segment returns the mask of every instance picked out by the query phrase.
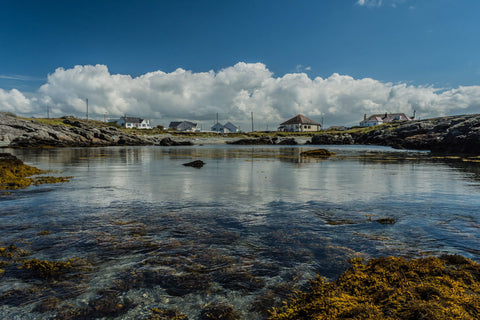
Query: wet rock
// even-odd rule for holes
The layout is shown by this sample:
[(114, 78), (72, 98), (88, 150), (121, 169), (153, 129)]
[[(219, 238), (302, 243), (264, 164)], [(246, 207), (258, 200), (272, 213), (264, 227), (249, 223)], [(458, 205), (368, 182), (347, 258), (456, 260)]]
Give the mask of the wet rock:
[(261, 138), (251, 139), (242, 139), (234, 141), (228, 141), (227, 144), (240, 145), (272, 145), (276, 143), (276, 138), (264, 137), (259, 137)]
[(101, 292), (100, 297), (89, 301), (87, 306), (79, 308), (71, 307), (60, 310), (58, 314), (54, 319), (91, 319), (109, 317), (117, 317), (125, 313), (136, 305), (129, 300), (130, 299), (121, 298), (114, 292)]
[(49, 124), (38, 121), (21, 119), (11, 114), (0, 112), (0, 147), (81, 147), (104, 146), (133, 145), (154, 145), (154, 140), (148, 137), (139, 136), (125, 132), (113, 127), (95, 125), (94, 122), (90, 123), (71, 118), (57, 119), (56, 124)]
[(160, 146), (191, 146), (194, 144), (190, 141), (176, 141), (168, 137), (167, 138), (163, 138), (158, 144)]
[(349, 134), (346, 133), (341, 135), (337, 134), (336, 135), (332, 134), (326, 134), (316, 135), (312, 137), (311, 141), (306, 144), (325, 145), (349, 145), (354, 144), (355, 141), (354, 141), (353, 137)]
[(288, 138), (280, 140), (277, 144), (280, 145), (296, 145), (298, 144), (296, 140), (293, 138)]
[(327, 158), (331, 156), (335, 155), (335, 153), (325, 149), (314, 149), (316, 150), (311, 150), (305, 151), (300, 153), (300, 156), (307, 157), (323, 158)]
[(187, 163), (182, 164), (185, 166), (190, 166), (198, 169), (202, 168), (205, 164), (203, 161), (199, 160), (197, 160)]

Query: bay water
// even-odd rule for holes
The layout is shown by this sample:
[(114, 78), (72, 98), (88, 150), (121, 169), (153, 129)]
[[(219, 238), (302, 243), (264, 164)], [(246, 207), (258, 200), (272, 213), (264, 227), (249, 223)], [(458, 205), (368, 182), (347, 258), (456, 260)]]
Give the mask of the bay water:
[[(22, 271), (8, 269), (0, 278), (0, 319), (30, 319), (73, 318), (77, 315), (118, 319), (146, 319), (153, 308), (176, 310), (196, 320), (205, 306), (212, 303), (230, 304), (244, 319), (266, 319), (268, 308), (280, 305), (294, 289), (301, 289), (317, 275), (333, 280), (348, 267), (348, 260), (355, 257), (367, 258), (393, 255), (413, 258), (446, 254), (460, 254), (479, 262), (480, 251), (480, 163), (453, 157), (435, 157), (425, 152), (395, 150), (384, 147), (362, 146), (327, 146), (337, 155), (324, 159), (302, 157), (299, 153), (319, 146), (254, 146), (207, 145), (188, 147), (144, 147), (5, 149), (29, 164), (50, 171), (49, 175), (73, 176), (69, 183), (33, 186), (0, 196), (0, 246), (13, 245), (29, 252), (28, 259), (55, 261), (76, 260), (80, 267), (66, 278), (52, 279), (22, 275)], [(99, 307), (102, 296), (112, 300), (117, 307), (95, 314), (92, 310)], [(201, 170), (181, 165), (194, 160), (203, 160), (206, 164)]]

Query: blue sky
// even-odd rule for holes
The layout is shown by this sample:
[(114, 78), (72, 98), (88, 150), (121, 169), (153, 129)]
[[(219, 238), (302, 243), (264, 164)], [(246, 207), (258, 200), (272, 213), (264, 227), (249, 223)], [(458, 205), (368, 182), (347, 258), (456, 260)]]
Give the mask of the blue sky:
[[(70, 109), (64, 107), (63, 112), (79, 110), (75, 102), (59, 101), (58, 95), (52, 93), (54, 83), (48, 83), (47, 76), (56, 74), (57, 67), (72, 71), (75, 66), (107, 66), (108, 76), (123, 75), (135, 78), (156, 71), (171, 74), (180, 68), (194, 75), (211, 71), (216, 75), (243, 62), (249, 67), (260, 62), (271, 75), (263, 77), (279, 81), (289, 74), (305, 74), (313, 83), (315, 78), (328, 79), (335, 74), (351, 77), (355, 80), (372, 79), (391, 88), (398, 84), (422, 90), (426, 87), (434, 87), (433, 93), (438, 96), (444, 91), (480, 85), (480, 0), (398, 0), (260, 1), (203, 1), (123, 1), (41, 1), (1, 0), (0, 8), (0, 110), (2, 93), (5, 101), (2, 109), (33, 114), (40, 104), (49, 103), (57, 106), (58, 112), (62, 112), (60, 105), (71, 104)], [(339, 122), (350, 120), (327, 103), (306, 106), (302, 99), (291, 98), (298, 103), (290, 112), (307, 111), (318, 117), (338, 115)], [(225, 99), (222, 106), (205, 107), (206, 113), (214, 112), (216, 108), (226, 112), (228, 101), (233, 102), (243, 89), (251, 96), (257, 88), (246, 88), (243, 84), (231, 89), (237, 94)], [(98, 114), (110, 111), (100, 108), (115, 109), (116, 113), (129, 111), (139, 107), (113, 106), (111, 102), (98, 101)], [(180, 116), (151, 105), (145, 110), (151, 118)], [(14, 109), (12, 89), (18, 90), (29, 102), (29, 107)], [(359, 113), (382, 110), (381, 101), (372, 98), (373, 104), (355, 109)], [(475, 101), (461, 111), (476, 111), (476, 92), (468, 96)], [(196, 111), (187, 115), (202, 120), (201, 106), (191, 105)], [(288, 114), (286, 106), (276, 112), (279, 120)], [(456, 112), (439, 106), (437, 114)], [(434, 109), (429, 110), (424, 106), (424, 115), (435, 115)], [(192, 84), (179, 84), (183, 91), (188, 90)], [(250, 101), (250, 108), (262, 108)], [(243, 106), (238, 105), (235, 110), (240, 114)], [(411, 103), (405, 112), (417, 107)], [(41, 85), (48, 85), (48, 90), (40, 90)], [(300, 78), (297, 89), (302, 92), (302, 87)], [(274, 94), (277, 89), (271, 88), (268, 94)], [(353, 111), (344, 107), (344, 113)], [(71, 94), (82, 95), (77, 90)]]

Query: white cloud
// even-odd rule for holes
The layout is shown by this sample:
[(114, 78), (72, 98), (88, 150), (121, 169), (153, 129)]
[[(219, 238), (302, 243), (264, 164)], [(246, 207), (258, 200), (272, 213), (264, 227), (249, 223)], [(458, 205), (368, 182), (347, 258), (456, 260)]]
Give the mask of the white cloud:
[(16, 89), (12, 89), (9, 91), (4, 90), (0, 88), (0, 111), (5, 111), (17, 113), (30, 113), (35, 110), (32, 106), (32, 102), (35, 99), (29, 99), (22, 94), (21, 92)]
[(276, 78), (263, 63), (240, 63), (221, 70), (196, 73), (182, 69), (167, 73), (160, 71), (150, 72), (134, 78), (128, 75), (111, 74), (106, 65), (94, 65), (76, 66), (70, 69), (59, 68), (49, 75), (46, 83), (34, 94), (26, 95), (15, 89), (8, 91), (0, 89), (0, 110), (35, 116), (45, 116), (45, 106), (49, 104), (52, 116), (70, 115), (85, 117), (85, 99), (89, 98), (89, 115), (101, 120), (106, 112), (108, 117), (120, 116), (124, 114), (154, 119), (156, 123), (166, 125), (173, 120), (188, 120), (199, 121), (206, 129), (214, 120), (217, 112), (222, 122), (231, 121), (246, 129), (250, 127), (250, 112), (254, 112), (257, 129), (269, 124), (269, 129), (300, 113), (318, 121), (324, 116), (326, 125), (343, 124), (347, 125), (358, 124), (364, 113), (404, 112), (411, 115), (415, 109), (422, 118), (451, 114), (480, 113), (480, 86), (472, 86), (449, 89), (436, 88), (432, 86), (415, 86), (402, 83), (385, 83), (370, 78), (356, 79), (347, 75), (333, 74), (327, 78), (318, 77), (313, 79), (303, 72), (290, 73)]
[(380, 6), (388, 5), (394, 8), (396, 8), (398, 3), (399, 4), (404, 2), (407, 0), (357, 0), (356, 4), (360, 6), (371, 7), (382, 7)]

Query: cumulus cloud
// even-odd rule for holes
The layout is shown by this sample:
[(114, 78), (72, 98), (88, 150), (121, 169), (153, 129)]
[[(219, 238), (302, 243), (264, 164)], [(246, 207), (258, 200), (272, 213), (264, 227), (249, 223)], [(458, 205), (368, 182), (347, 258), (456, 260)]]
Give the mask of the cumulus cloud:
[(55, 116), (72, 115), (84, 118), (86, 106), (85, 98), (89, 100), (89, 115), (98, 119), (118, 117), (125, 114), (150, 119), (156, 124), (168, 125), (172, 120), (188, 120), (200, 122), (204, 128), (210, 128), (218, 112), (221, 122), (231, 121), (245, 129), (250, 128), (250, 113), (254, 112), (255, 128), (262, 129), (269, 123), (269, 129), (298, 114), (303, 114), (319, 122), (323, 117), (326, 125), (354, 125), (363, 119), (363, 114), (398, 112), (412, 114), (415, 109), (422, 118), (453, 114), (480, 113), (480, 86), (472, 86), (449, 89), (409, 85), (405, 83), (385, 83), (370, 78), (356, 79), (347, 75), (333, 74), (327, 78), (311, 78), (303, 72), (291, 73), (276, 77), (263, 63), (240, 63), (218, 71), (196, 72), (180, 69), (171, 72), (155, 71), (136, 77), (120, 74), (111, 74), (106, 65), (94, 65), (76, 66), (70, 69), (59, 68), (49, 75), (46, 82), (36, 93), (24, 94), (15, 89), (8, 91), (0, 89), (0, 110), (35, 116), (45, 116), (45, 105), (50, 107), (50, 114)]
[(9, 91), (4, 90), (0, 88), (0, 111), (5, 111), (17, 113), (30, 113), (34, 111), (32, 102), (36, 99), (30, 99), (26, 97), (26, 96), (16, 89), (12, 89)]

